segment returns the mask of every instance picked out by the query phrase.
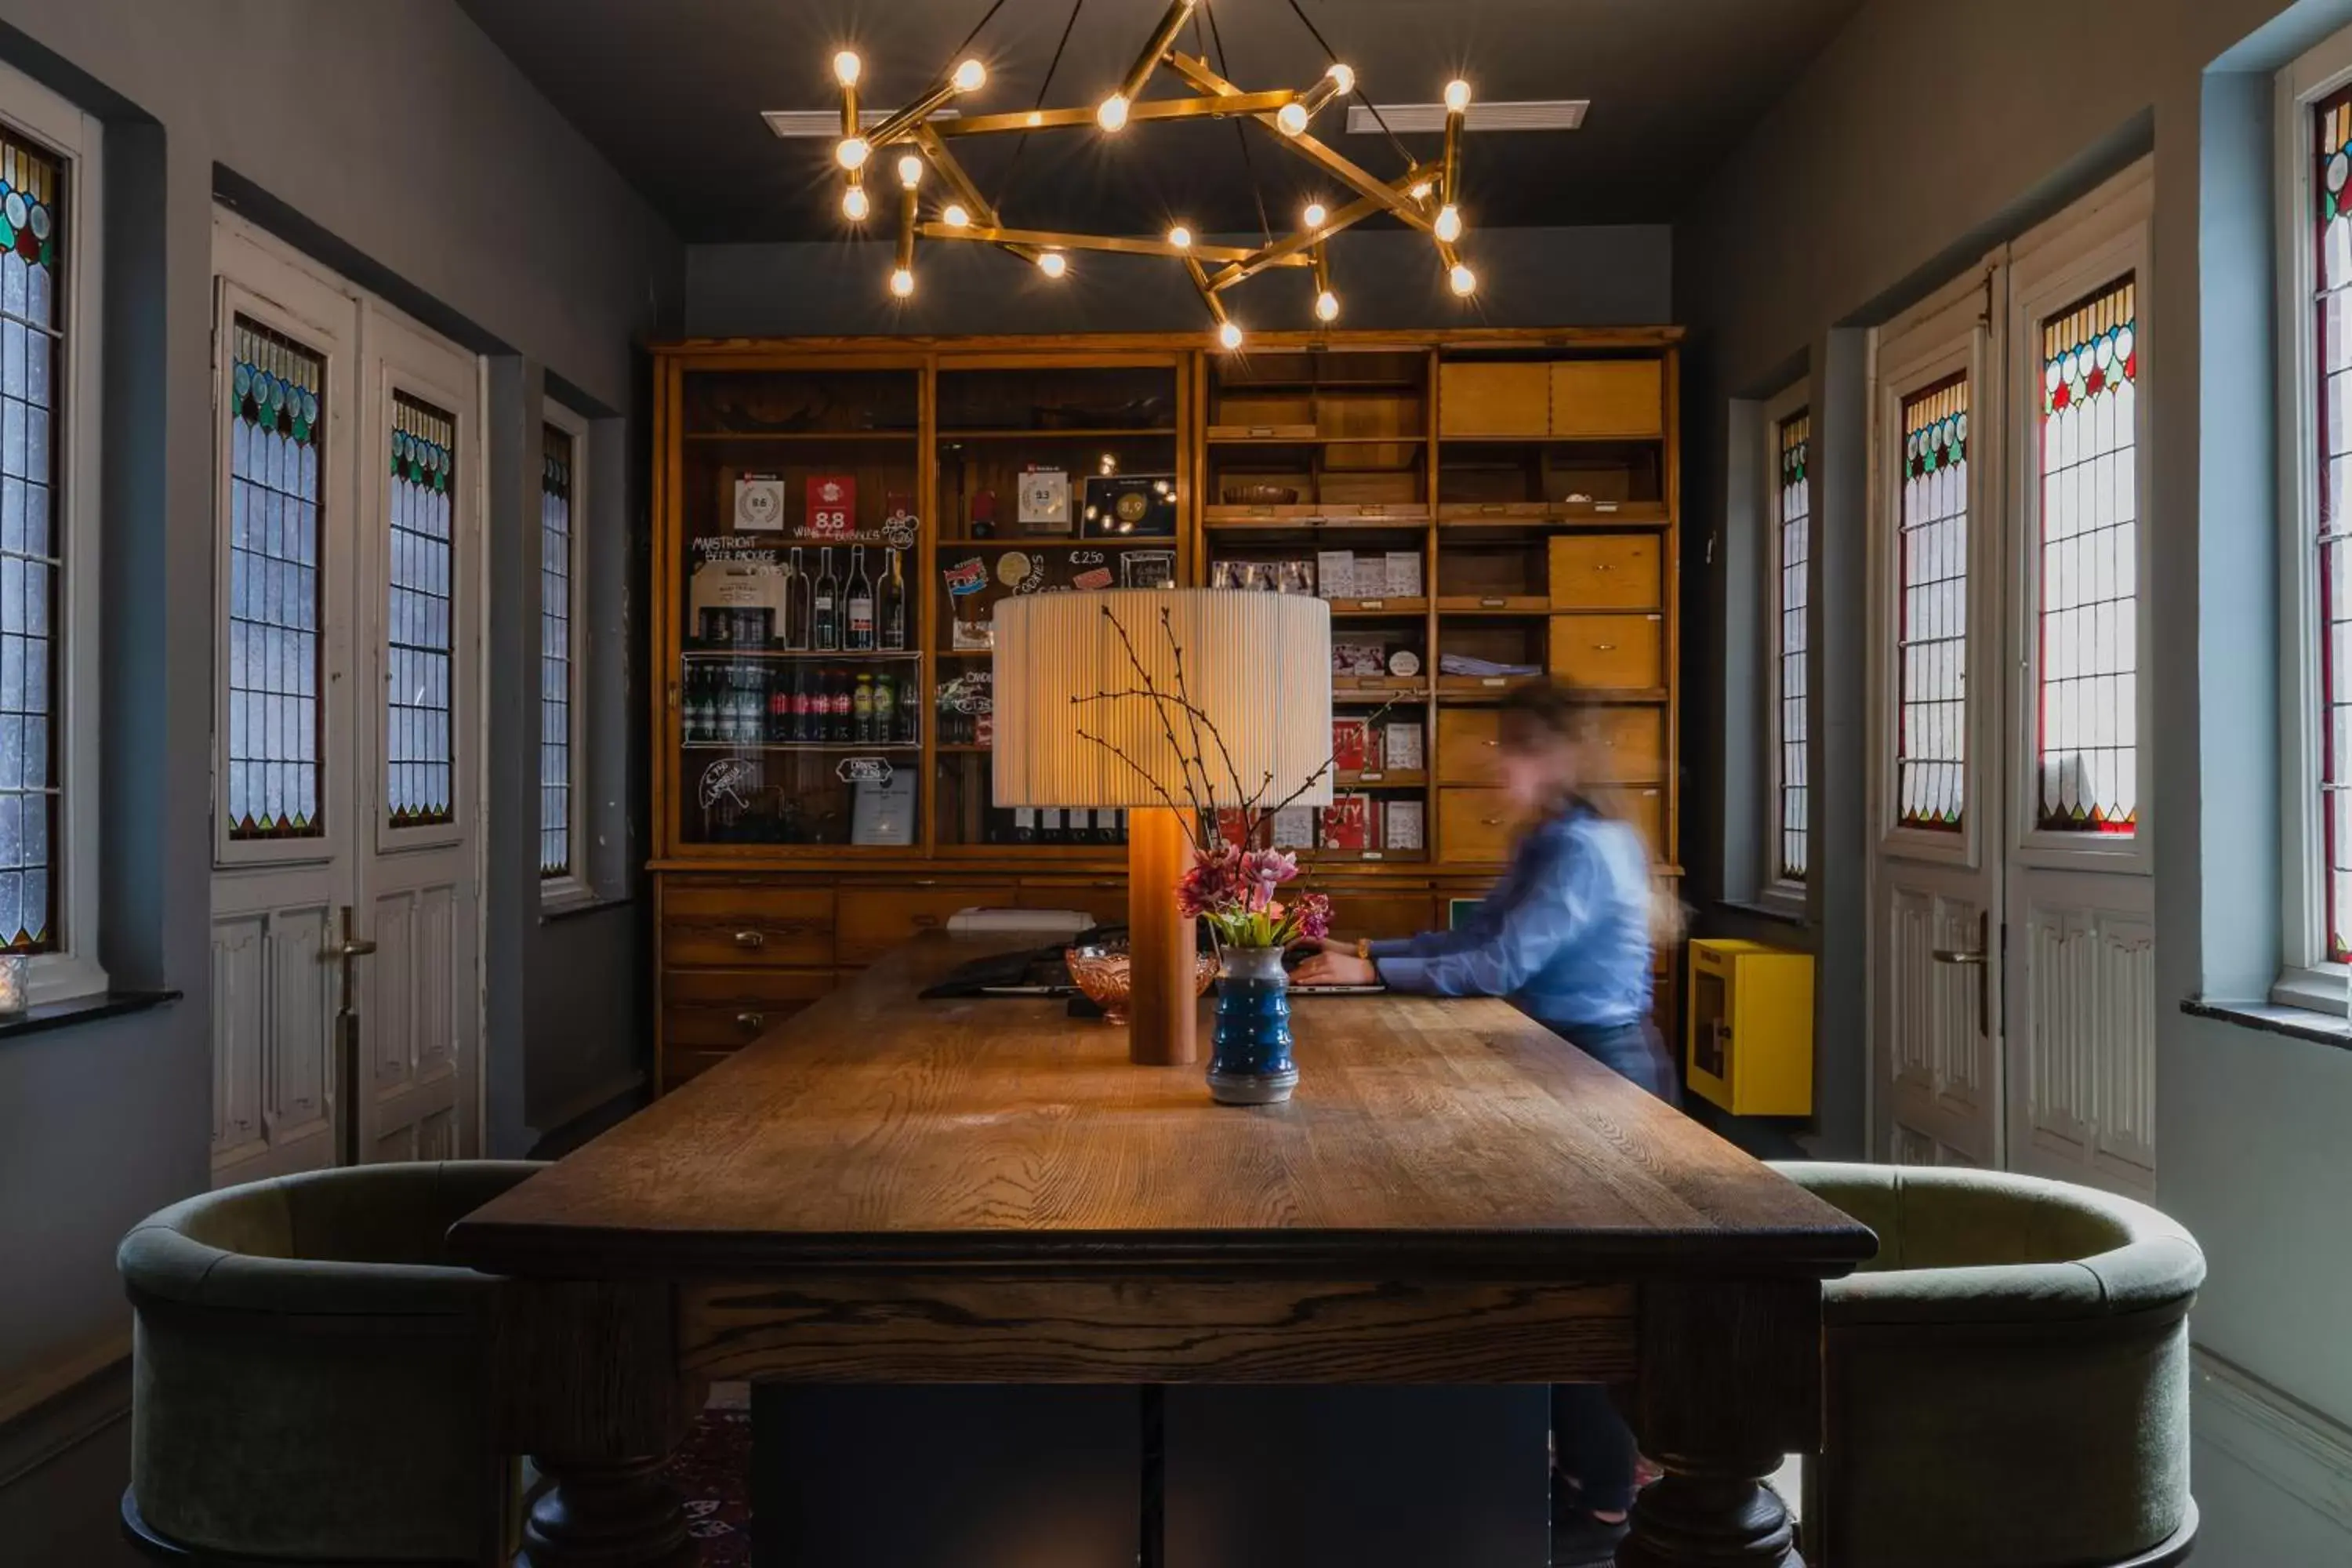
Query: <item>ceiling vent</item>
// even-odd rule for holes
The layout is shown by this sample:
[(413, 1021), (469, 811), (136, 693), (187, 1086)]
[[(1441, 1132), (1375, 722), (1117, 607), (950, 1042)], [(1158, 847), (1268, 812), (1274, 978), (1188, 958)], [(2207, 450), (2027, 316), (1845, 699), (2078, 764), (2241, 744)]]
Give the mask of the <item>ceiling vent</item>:
[[(1466, 114), (1465, 130), (1472, 132), (1513, 132), (1580, 129), (1590, 106), (1590, 100), (1474, 101)], [(1379, 111), (1390, 129), (1399, 133), (1444, 132), (1447, 110), (1442, 102), (1381, 105)], [(1381, 126), (1370, 106), (1359, 102), (1349, 107), (1347, 129), (1350, 134), (1380, 134)]]
[[(842, 134), (840, 110), (763, 110), (761, 116), (778, 138), (837, 140)], [(861, 111), (860, 120), (863, 128), (870, 129), (889, 118), (889, 111), (871, 109)], [(939, 110), (929, 118), (934, 121), (950, 121), (960, 117), (954, 109)]]

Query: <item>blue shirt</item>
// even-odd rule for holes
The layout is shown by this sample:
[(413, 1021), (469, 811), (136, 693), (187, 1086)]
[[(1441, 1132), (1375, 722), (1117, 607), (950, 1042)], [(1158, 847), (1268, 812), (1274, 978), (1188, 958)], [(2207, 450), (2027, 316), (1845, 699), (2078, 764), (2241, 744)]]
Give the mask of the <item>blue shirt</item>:
[(1506, 875), (1461, 928), (1370, 944), (1381, 981), (1396, 991), (1444, 996), (1498, 995), (1556, 1032), (1592, 1031), (1637, 1024), (1647, 1018), (1652, 1003), (1651, 879), (1648, 848), (1637, 831), (1578, 803), (1522, 836)]

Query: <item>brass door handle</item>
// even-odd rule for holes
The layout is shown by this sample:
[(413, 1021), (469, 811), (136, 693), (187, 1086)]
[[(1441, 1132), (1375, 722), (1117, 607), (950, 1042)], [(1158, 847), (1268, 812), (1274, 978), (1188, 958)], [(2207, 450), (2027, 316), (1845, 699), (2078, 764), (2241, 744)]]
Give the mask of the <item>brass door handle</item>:
[(739, 1027), (747, 1033), (756, 1033), (764, 1026), (765, 1017), (763, 1013), (756, 1011), (748, 1011), (738, 1014), (735, 1020)]
[(757, 950), (764, 947), (767, 939), (765, 932), (755, 930), (746, 930), (734, 932), (733, 942), (738, 947), (750, 950)]
[(346, 939), (326, 955), (331, 960), (340, 960), (348, 958), (373, 955), (378, 952), (377, 943), (372, 940)]

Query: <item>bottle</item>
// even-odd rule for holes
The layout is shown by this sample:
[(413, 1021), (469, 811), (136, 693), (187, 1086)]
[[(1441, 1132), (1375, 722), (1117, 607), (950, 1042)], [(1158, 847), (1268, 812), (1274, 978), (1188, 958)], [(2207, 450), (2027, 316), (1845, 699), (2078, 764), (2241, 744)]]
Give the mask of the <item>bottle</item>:
[(772, 743), (787, 743), (791, 739), (791, 681), (789, 670), (772, 668), (766, 670), (768, 684), (766, 739)]
[(686, 744), (704, 743), (709, 737), (710, 715), (708, 700), (707, 670), (700, 666), (688, 666), (686, 674), (686, 688), (682, 723), (682, 739)]
[(919, 743), (919, 687), (916, 677), (909, 675), (900, 679), (897, 683), (896, 721), (898, 743), (910, 746)]
[(841, 584), (835, 574), (832, 547), (824, 547), (820, 553), (820, 572), (812, 587), (812, 609), (813, 647), (818, 651), (836, 651), (842, 647), (838, 605)]
[(872, 651), (877, 644), (876, 603), (874, 584), (866, 569), (864, 545), (852, 546), (850, 572), (845, 588), (846, 621), (844, 647), (852, 651)]
[(892, 548), (886, 550), (887, 572), (878, 589), (878, 616), (879, 646), (886, 650), (904, 650), (908, 645), (907, 590), (903, 572), (902, 552)]
[(875, 692), (870, 675), (861, 671), (856, 678), (851, 701), (853, 742), (863, 745), (873, 743), (875, 738), (874, 719)]
[(853, 731), (853, 702), (850, 676), (846, 670), (837, 668), (831, 672), (828, 713), (829, 718), (827, 738), (834, 744), (851, 743)]
[(877, 745), (895, 745), (897, 739), (897, 711), (896, 683), (887, 669), (874, 672), (872, 692), (872, 737)]
[(784, 581), (783, 646), (787, 650), (804, 651), (810, 647), (812, 606), (810, 580), (804, 567), (803, 547), (793, 545), (789, 553)]
[(750, 667), (739, 666), (734, 669), (731, 705), (730, 741), (739, 745), (753, 744), (759, 740), (763, 721), (756, 691), (756, 672)]

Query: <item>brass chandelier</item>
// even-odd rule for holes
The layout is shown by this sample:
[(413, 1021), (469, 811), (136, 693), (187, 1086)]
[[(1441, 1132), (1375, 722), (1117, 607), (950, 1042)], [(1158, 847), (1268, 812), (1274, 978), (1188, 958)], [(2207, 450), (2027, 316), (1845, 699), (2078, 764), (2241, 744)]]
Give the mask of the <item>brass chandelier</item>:
[[(842, 131), (834, 156), (846, 181), (840, 210), (854, 224), (872, 214), (864, 175), (877, 153), (902, 147), (894, 167), (900, 186), (897, 253), (888, 289), (902, 300), (914, 294), (917, 239), (992, 245), (1057, 279), (1067, 275), (1070, 253), (1085, 251), (1167, 258), (1181, 264), (1209, 314), (1219, 346), (1231, 353), (1244, 346), (1244, 331), (1226, 309), (1225, 297), (1236, 285), (1274, 268), (1312, 268), (1318, 321), (1329, 324), (1341, 313), (1327, 258), (1330, 237), (1376, 214), (1388, 213), (1431, 237), (1453, 292), (1465, 299), (1475, 293), (1479, 279), (1456, 248), (1465, 228), (1460, 200), (1460, 141), (1473, 91), (1464, 79), (1446, 84), (1443, 157), (1432, 166), (1407, 156), (1404, 173), (1384, 181), (1308, 133), (1317, 114), (1357, 88), (1354, 70), (1338, 62), (1305, 90), (1245, 91), (1175, 42), (1205, 0), (1173, 0), (1118, 88), (1094, 106), (933, 118), (950, 101), (982, 90), (990, 76), (982, 59), (968, 57), (918, 98), (868, 130), (861, 120), (857, 88), (864, 63), (855, 49), (844, 48), (832, 60), (842, 96)], [(1202, 242), (1181, 221), (1160, 238), (1017, 228), (984, 196), (950, 148), (956, 139), (1092, 125), (1104, 136), (1118, 136), (1133, 123), (1188, 119), (1252, 121), (1272, 132), (1274, 141), (1355, 192), (1355, 199), (1335, 208), (1315, 200), (1304, 207), (1297, 229), (1253, 249)], [(1192, 96), (1146, 100), (1142, 94), (1163, 68), (1181, 79)], [(921, 191), (929, 171), (946, 189), (934, 216), (923, 217)]]

